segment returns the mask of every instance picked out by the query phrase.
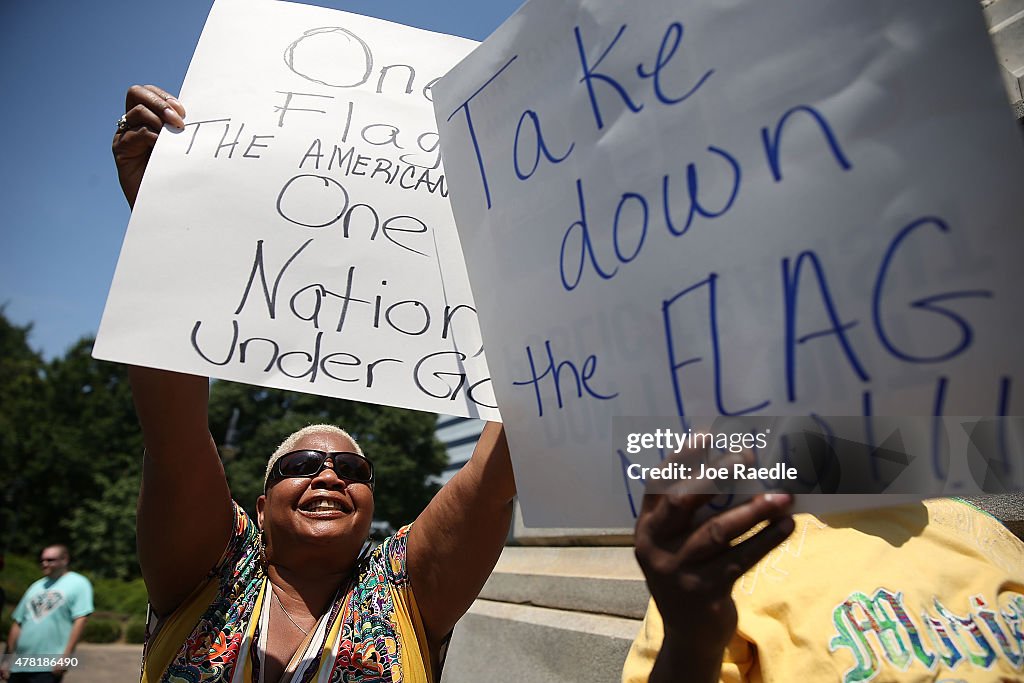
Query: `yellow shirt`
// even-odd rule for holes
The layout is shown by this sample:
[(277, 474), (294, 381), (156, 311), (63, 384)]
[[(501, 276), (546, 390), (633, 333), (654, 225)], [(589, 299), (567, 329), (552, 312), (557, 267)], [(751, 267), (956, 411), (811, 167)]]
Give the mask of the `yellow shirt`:
[[(339, 681), (425, 683), (434, 681), (425, 632), (406, 570), (407, 525), (383, 542), (359, 563), (352, 581), (339, 589), (330, 609), (318, 621), (289, 664), (282, 681)], [(267, 581), (259, 560), (257, 527), (236, 503), (235, 531), (223, 557), (211, 574), (175, 612), (163, 621), (144, 647), (142, 683), (212, 682), (225, 683), (262, 683), (269, 605)]]
[[(1024, 545), (995, 518), (961, 501), (937, 500), (885, 510), (828, 516), (824, 521), (809, 515), (797, 515), (794, 534), (736, 582), (733, 593), (739, 616), (737, 632), (724, 654), (721, 681), (767, 683), (870, 682), (1024, 683)], [(640, 632), (629, 653), (623, 673), (623, 683), (646, 682), (663, 638), (663, 622), (652, 600)]]

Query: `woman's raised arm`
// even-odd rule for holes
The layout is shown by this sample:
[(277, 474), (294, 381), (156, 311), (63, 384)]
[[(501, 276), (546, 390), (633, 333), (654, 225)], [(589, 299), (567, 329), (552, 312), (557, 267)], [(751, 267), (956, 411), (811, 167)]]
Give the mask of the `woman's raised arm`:
[[(221, 461), (208, 427), (208, 378), (132, 366), (129, 371), (135, 405), (144, 435), (145, 454), (137, 520), (137, 540), (140, 563), (152, 606), (158, 615), (167, 615), (180, 605), (213, 567), (227, 546), (232, 530), (232, 512), (230, 495)], [(126, 97), (126, 113), (118, 125), (112, 145), (122, 190), (133, 207), (155, 141), (165, 123), (181, 129), (185, 110), (179, 102), (160, 88), (149, 86), (131, 86)]]
[(506, 539), (511, 520), (515, 487), (508, 447), (503, 428), (499, 423), (487, 423), (470, 461), (442, 488), (415, 522), (408, 539), (408, 572), (431, 647), (436, 651), (478, 595), (498, 559)]

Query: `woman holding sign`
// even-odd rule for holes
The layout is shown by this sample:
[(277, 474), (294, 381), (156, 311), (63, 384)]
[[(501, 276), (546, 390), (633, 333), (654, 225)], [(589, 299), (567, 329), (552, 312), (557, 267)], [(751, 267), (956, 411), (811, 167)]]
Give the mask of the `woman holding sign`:
[[(145, 368), (130, 369), (134, 399), (146, 446), (137, 525), (139, 560), (150, 597), (151, 613), (142, 681), (433, 681), (439, 679), (442, 651), (456, 622), (466, 612), (493, 568), (506, 538), (515, 489), (505, 436), (499, 424), (487, 424), (469, 463), (439, 492), (418, 519), (366, 554), (376, 482), (371, 459), (347, 433), (334, 426), (314, 425), (288, 436), (269, 460), (255, 521), (232, 501), (217, 449), (207, 427), (208, 379)], [(112, 145), (123, 193), (133, 205), (153, 146), (163, 125), (182, 128), (185, 109), (174, 97), (154, 86), (132, 86)]]

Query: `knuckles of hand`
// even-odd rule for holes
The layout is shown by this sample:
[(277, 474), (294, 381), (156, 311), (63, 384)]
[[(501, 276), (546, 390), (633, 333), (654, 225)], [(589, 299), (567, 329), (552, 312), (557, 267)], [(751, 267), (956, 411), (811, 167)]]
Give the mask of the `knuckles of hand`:
[(728, 534), (722, 521), (715, 516), (706, 522), (707, 535), (712, 544), (718, 547), (727, 547), (731, 541), (730, 534)]

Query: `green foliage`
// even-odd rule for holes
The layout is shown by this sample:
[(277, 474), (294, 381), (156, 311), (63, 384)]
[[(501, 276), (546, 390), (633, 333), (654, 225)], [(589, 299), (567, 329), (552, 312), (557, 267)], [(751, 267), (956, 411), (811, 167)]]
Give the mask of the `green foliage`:
[[(134, 415), (125, 367), (95, 360), (91, 357), (92, 339), (82, 339), (63, 356), (46, 366), (27, 346), (28, 327), (16, 329), (0, 314), (0, 354), (22, 360), (16, 367), (0, 359), (0, 405), (11, 400), (10, 414), (19, 416), (12, 426), (15, 441), (9, 450), (0, 445), (0, 469), (13, 473), (13, 484), (5, 491), (10, 505), (0, 505), (0, 510), (10, 510), (3, 522), (0, 546), (19, 553), (37, 553), (45, 544), (64, 543), (71, 549), (73, 567), (91, 569), (105, 575), (125, 578), (139, 575), (134, 540), (134, 513), (141, 470), (142, 439)], [(4, 427), (0, 424), (0, 442), (5, 442)], [(8, 415), (8, 409), (0, 406), (0, 415)]]
[(148, 601), (145, 585), (141, 578), (134, 579), (129, 581), (91, 576), (89, 577), (93, 583), (94, 597), (94, 607), (99, 612), (109, 612), (144, 618)]
[(111, 482), (104, 477), (97, 477), (101, 494), (97, 497), (86, 499), (72, 509), (61, 523), (62, 528), (68, 531), (76, 556), (76, 563), (83, 567), (102, 568), (105, 575), (122, 579), (127, 579), (138, 575), (135, 545), (135, 509), (139, 493), (140, 477), (139, 472), (131, 472)]
[(70, 464), (61, 479), (49, 481), (50, 493), (59, 493), (78, 503), (69, 510), (61, 506), (51, 506), (59, 515), (55, 525), (67, 540), (77, 566), (94, 569), (108, 576), (123, 578), (138, 576), (134, 534), (134, 515), (141, 473), (142, 439), (134, 413), (126, 369), (122, 366), (95, 360), (91, 356), (92, 341), (84, 338), (50, 366), (47, 377), (53, 393), (51, 406), (61, 461)]
[(120, 620), (98, 617), (92, 617), (87, 622), (82, 637), (83, 642), (98, 643), (110, 643), (118, 641), (121, 637), (122, 627)]
[(125, 625), (125, 642), (133, 644), (142, 644), (145, 640), (145, 631), (146, 623), (144, 619), (132, 619)]
[(6, 600), (13, 608), (31, 584), (42, 577), (39, 564), (35, 556), (31, 557), (16, 555), (7, 555), (4, 569), (0, 574), (0, 584), (5, 592)]
[(44, 378), (44, 363), (41, 357), (27, 345), (31, 325), (20, 327), (11, 324), (4, 314), (4, 307), (0, 306), (0, 467), (5, 483), (0, 490), (0, 553), (6, 548), (21, 549), (32, 539), (37, 539), (46, 527), (45, 522), (25, 513), (26, 502), (33, 496), (32, 488), (48, 475), (48, 459), (39, 455), (51, 452), (48, 429), (49, 390)]

